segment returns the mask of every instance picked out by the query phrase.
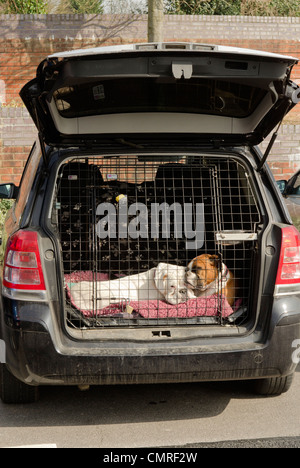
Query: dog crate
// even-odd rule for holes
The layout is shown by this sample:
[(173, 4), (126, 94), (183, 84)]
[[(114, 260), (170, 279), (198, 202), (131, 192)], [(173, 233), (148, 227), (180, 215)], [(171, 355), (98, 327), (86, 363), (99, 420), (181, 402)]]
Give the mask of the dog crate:
[[(253, 266), (256, 259), (257, 235), (261, 217), (249, 174), (245, 165), (236, 157), (194, 156), (139, 155), (121, 156), (95, 156), (76, 158), (64, 161), (58, 172), (52, 216), (52, 223), (56, 226), (61, 245), (62, 271), (64, 282), (66, 319), (68, 326), (77, 329), (108, 327), (136, 327), (172, 325), (239, 325), (249, 320), (251, 313), (251, 290), (253, 282)], [(109, 304), (101, 309), (101, 283), (119, 284), (120, 279), (142, 274), (163, 264), (180, 266), (181, 275), (192, 259), (203, 254), (219, 256), (219, 279), (224, 273), (224, 265), (238, 283), (238, 290), (234, 302), (229, 304), (219, 285), (214, 294), (208, 297), (192, 290), (194, 297), (172, 305), (162, 298), (132, 299), (130, 289), (127, 294), (114, 294)]]

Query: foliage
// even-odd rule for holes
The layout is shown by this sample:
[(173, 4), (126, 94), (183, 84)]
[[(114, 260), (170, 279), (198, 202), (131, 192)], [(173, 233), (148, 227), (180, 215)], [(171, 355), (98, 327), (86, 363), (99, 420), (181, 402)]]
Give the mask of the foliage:
[(0, 0), (0, 11), (6, 14), (43, 14), (47, 13), (47, 2), (43, 0)]
[(241, 15), (274, 16), (300, 16), (300, 7), (299, 0), (242, 0), (241, 7)]
[(105, 12), (112, 14), (148, 14), (148, 0), (104, 0), (105, 6)]
[(69, 7), (72, 13), (81, 14), (102, 14), (103, 10), (102, 1), (98, 0), (70, 0), (66, 3), (69, 3)]
[(103, 14), (103, 0), (47, 0), (49, 1), (41, 0), (0, 0), (0, 13), (11, 14), (36, 14), (57, 13), (70, 13), (79, 14), (83, 13), (90, 14)]
[(300, 219), (298, 218), (294, 218), (296, 219), (293, 219), (294, 224), (297, 229), (298, 229), (299, 232), (300, 230)]
[(299, 0), (166, 0), (166, 12), (172, 14), (208, 15), (231, 15), (266, 16), (300, 16), (300, 11)]
[(166, 8), (168, 13), (184, 14), (195, 15), (217, 15), (228, 14), (232, 15), (239, 14), (240, 8), (240, 0), (236, 0), (232, 1), (228, 0), (167, 0), (166, 4)]
[(3, 227), (7, 212), (13, 205), (14, 201), (10, 200), (0, 200), (0, 238), (1, 236), (2, 227)]

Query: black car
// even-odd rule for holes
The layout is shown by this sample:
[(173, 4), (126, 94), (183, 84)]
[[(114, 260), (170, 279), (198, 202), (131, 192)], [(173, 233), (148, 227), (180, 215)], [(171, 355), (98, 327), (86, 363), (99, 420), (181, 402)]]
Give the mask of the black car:
[[(41, 385), (90, 385), (252, 380), (256, 391), (265, 395), (281, 394), (289, 389), (297, 363), (295, 356), (300, 336), (300, 235), (294, 226), (266, 161), (283, 118), (300, 101), (300, 88), (289, 79), (297, 58), (243, 49), (201, 44), (163, 43), (108, 47), (60, 53), (47, 57), (38, 67), (36, 77), (23, 87), (20, 94), (38, 130), (38, 140), (32, 148), (19, 187), (9, 183), (0, 187), (1, 197), (16, 200), (6, 220), (2, 236), (3, 271), (1, 280), (0, 339), (0, 394), (4, 403), (35, 402)], [(273, 135), (265, 155), (257, 146), (273, 130)]]
[(300, 169), (293, 176), (290, 180), (283, 180), (277, 181), (280, 190), (284, 198), (290, 214), (293, 222), (295, 226), (299, 229), (300, 227)]

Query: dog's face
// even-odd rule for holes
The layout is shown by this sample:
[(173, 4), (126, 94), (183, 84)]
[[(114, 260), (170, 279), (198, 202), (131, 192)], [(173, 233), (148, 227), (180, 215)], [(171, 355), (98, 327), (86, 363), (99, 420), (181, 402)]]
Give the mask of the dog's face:
[(186, 271), (185, 267), (181, 267), (179, 266), (162, 263), (160, 263), (156, 269), (155, 279), (155, 283), (157, 288), (163, 295), (166, 301), (171, 304), (175, 305), (186, 302), (188, 300), (196, 297), (193, 292), (191, 288), (186, 284)]
[(212, 255), (204, 254), (197, 257), (190, 262), (186, 270), (186, 281), (191, 287), (200, 291), (205, 291), (211, 283), (215, 281), (218, 278), (220, 261), (219, 257), (216, 255)]

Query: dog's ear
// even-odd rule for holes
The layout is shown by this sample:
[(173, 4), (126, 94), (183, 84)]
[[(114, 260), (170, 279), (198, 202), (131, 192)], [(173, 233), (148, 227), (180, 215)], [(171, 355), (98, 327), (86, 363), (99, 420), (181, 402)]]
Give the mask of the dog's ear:
[(210, 256), (210, 260), (211, 266), (212, 264), (215, 268), (219, 268), (220, 266), (221, 259), (220, 258), (218, 255), (212, 255)]
[(161, 263), (157, 266), (156, 270), (154, 280), (155, 285), (159, 292), (165, 296), (166, 292), (166, 282), (168, 278), (167, 269), (167, 265), (163, 263)]

